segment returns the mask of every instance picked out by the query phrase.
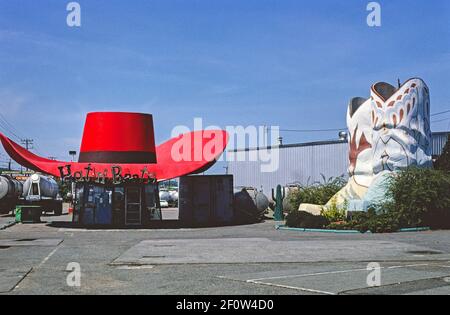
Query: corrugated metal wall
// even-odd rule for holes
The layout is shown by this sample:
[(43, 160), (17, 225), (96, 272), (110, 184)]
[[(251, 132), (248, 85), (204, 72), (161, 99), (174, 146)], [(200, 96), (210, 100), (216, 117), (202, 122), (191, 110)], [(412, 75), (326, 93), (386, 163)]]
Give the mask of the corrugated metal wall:
[(446, 132), (441, 132), (437, 133), (433, 133), (432, 150), (433, 157), (434, 156), (436, 156), (441, 155), (444, 148), (448, 140), (448, 138), (450, 133)]
[[(275, 187), (279, 184), (283, 185), (287, 185), (296, 183), (304, 185), (315, 182), (322, 181), (322, 174), (327, 178), (340, 176), (342, 175), (347, 176), (348, 160), (348, 144), (344, 142), (335, 141), (337, 142), (329, 142), (306, 144), (291, 145), (285, 146), (279, 149), (279, 167), (277, 171), (267, 173), (261, 172), (261, 165), (264, 164), (259, 161), (249, 161), (249, 152), (256, 152), (252, 150), (245, 151), (245, 161), (242, 162), (238, 161), (228, 162), (228, 172), (234, 176), (234, 181), (235, 187), (254, 187), (263, 190), (266, 194), (270, 194), (271, 189)], [(433, 155), (440, 155), (447, 141), (448, 133), (437, 133), (433, 135)]]
[(337, 176), (346, 175), (348, 164), (348, 145), (344, 142), (330, 144), (284, 147), (279, 149), (279, 167), (277, 171), (267, 173), (261, 172), (261, 162), (257, 161), (256, 162), (248, 161), (248, 156), (249, 152), (246, 152), (246, 161), (228, 162), (228, 172), (234, 176), (235, 187), (246, 186), (261, 189), (266, 193), (268, 193), (279, 184), (286, 185), (296, 183), (304, 184), (322, 181), (322, 174), (328, 178)]

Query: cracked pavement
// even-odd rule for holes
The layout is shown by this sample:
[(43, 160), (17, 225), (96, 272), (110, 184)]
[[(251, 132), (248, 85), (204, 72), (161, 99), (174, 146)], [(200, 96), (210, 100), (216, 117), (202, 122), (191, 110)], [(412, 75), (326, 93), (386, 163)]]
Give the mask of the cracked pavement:
[[(0, 294), (111, 294), (236, 295), (345, 294), (450, 294), (450, 231), (439, 231), (387, 234), (345, 234), (309, 233), (275, 230), (273, 221), (252, 225), (195, 229), (115, 230), (94, 230), (73, 228), (64, 222), (70, 221), (69, 215), (58, 217), (43, 217), (43, 223), (30, 225), (19, 224), (0, 231)], [(81, 287), (69, 287), (66, 282), (69, 272), (65, 270), (70, 262), (79, 262), (81, 269)], [(366, 268), (372, 261), (380, 264), (381, 287), (368, 287), (367, 280), (371, 271)]]

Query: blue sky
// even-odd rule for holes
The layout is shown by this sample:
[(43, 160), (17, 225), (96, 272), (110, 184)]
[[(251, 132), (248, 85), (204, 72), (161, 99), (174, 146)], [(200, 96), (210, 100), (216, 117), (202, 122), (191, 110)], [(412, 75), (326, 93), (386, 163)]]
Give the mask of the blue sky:
[[(79, 0), (82, 10), (82, 28), (69, 28), (66, 24), (66, 7), (68, 0), (0, 0), (0, 111), (21, 135), (34, 138), (38, 153), (67, 160), (67, 150), (79, 148), (85, 113), (90, 111), (105, 110), (148, 112), (154, 114), (157, 143), (169, 138), (173, 127), (180, 124), (192, 126), (194, 117), (203, 117), (205, 125), (278, 125), (286, 129), (340, 128), (345, 126), (346, 103), (354, 96), (368, 96), (371, 84), (377, 81), (395, 82), (418, 76), (428, 82), (432, 95), (432, 113), (450, 109), (450, 0), (418, 1), (380, 1), (382, 8), (382, 27), (370, 29), (366, 23), (368, 1), (352, 0), (295, 1), (279, 0), (186, 0), (170, 1)], [(286, 142), (336, 139), (336, 132), (309, 134), (283, 133)], [(450, 129), (450, 120), (433, 124), (434, 131)], [(440, 116), (434, 120), (450, 118), (449, 114)]]

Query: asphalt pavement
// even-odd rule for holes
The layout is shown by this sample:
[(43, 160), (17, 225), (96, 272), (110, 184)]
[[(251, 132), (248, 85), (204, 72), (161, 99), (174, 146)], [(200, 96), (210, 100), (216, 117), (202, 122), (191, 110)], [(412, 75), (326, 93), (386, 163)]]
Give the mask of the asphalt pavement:
[[(324, 295), (349, 294), (450, 294), (450, 231), (436, 231), (388, 234), (326, 234), (275, 230), (273, 221), (250, 225), (189, 229), (162, 229), (102, 230), (73, 228), (69, 223), (71, 219), (70, 214), (57, 217), (45, 216), (40, 224), (18, 224), (0, 231), (0, 294), (162, 294), (185, 295), (213, 294), (222, 295), (251, 294), (288, 295), (319, 294)], [(0, 217), (0, 225), (12, 221), (13, 217)]]

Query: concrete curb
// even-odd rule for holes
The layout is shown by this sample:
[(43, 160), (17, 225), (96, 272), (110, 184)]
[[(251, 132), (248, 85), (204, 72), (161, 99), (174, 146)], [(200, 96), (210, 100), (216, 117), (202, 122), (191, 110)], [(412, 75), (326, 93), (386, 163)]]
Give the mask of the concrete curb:
[[(364, 233), (356, 230), (343, 230), (321, 229), (317, 229), (297, 228), (293, 228), (287, 227), (283, 225), (276, 225), (275, 228), (277, 230), (283, 230), (294, 231), (303, 232), (324, 233), (345, 234), (371, 234), (373, 233), (369, 231)], [(401, 229), (393, 233), (419, 232), (423, 232), (432, 230), (428, 227), (419, 227), (417, 228), (405, 228)]]
[(322, 229), (318, 229), (298, 228), (292, 228), (284, 226), (276, 226), (275, 229), (278, 230), (287, 230), (291, 231), (308, 232), (326, 233), (343, 234), (364, 234), (359, 231), (355, 230), (342, 230)]
[(10, 222), (0, 227), (0, 230), (6, 230), (8, 228), (13, 226), (17, 224), (17, 222), (13, 221), (11, 222)]
[(428, 227), (419, 227), (417, 228), (404, 228), (399, 230), (398, 233), (413, 232), (420, 232), (429, 231), (432, 229)]

